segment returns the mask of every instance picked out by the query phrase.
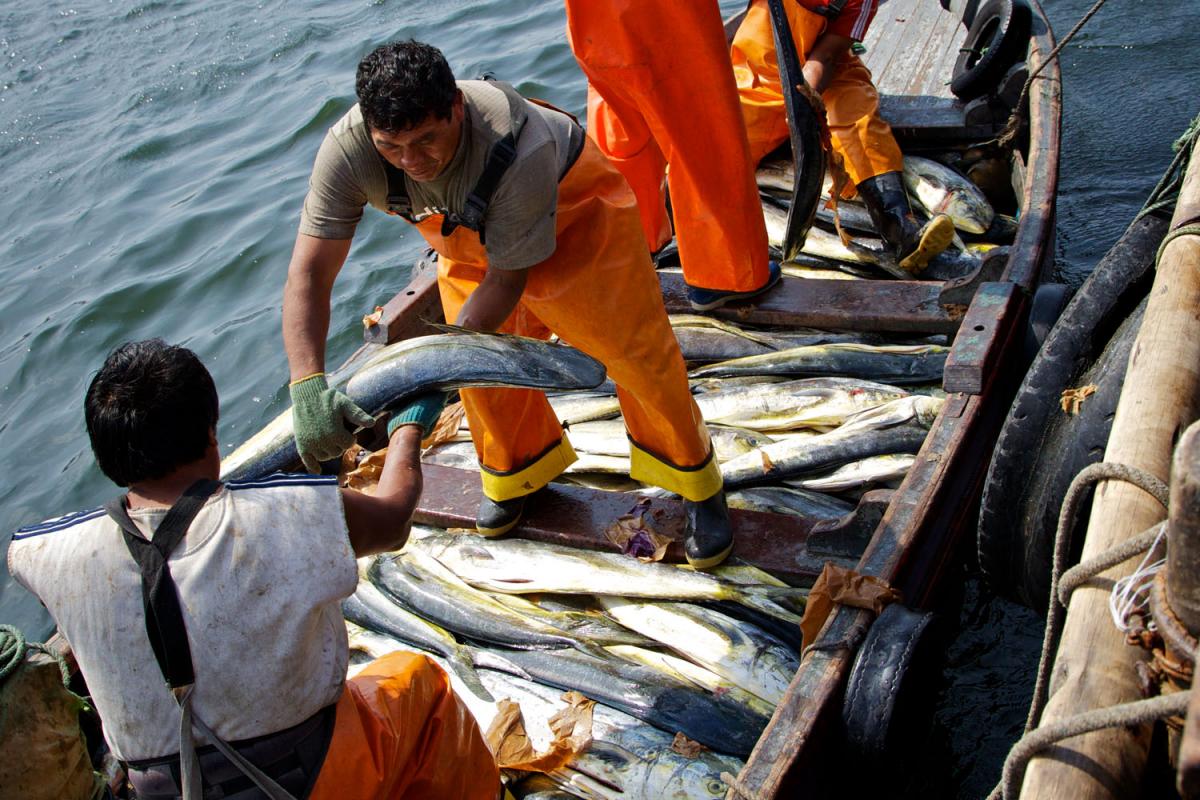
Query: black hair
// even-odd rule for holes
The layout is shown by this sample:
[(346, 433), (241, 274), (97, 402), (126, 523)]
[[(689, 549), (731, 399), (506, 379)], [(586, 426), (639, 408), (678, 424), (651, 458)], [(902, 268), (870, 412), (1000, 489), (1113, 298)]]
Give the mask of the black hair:
[(458, 91), (452, 71), (442, 53), (436, 47), (413, 40), (387, 43), (374, 50), (359, 63), (356, 75), (356, 92), (364, 119), (370, 128), (387, 133), (395, 133), (422, 123), (430, 116), (443, 120), (449, 119)]
[(125, 343), (114, 350), (94, 377), (85, 396), (85, 420), (93, 452), (103, 473), (120, 487), (164, 477), (179, 467), (202, 458), (208, 448), (210, 432), (214, 430), (219, 416), (218, 394), (210, 374), (191, 349), (169, 345), (160, 339)]

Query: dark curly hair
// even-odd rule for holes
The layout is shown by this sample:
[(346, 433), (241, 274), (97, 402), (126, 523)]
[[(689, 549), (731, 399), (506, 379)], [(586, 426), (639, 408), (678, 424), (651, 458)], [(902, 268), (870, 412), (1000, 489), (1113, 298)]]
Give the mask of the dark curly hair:
[(112, 352), (94, 377), (85, 396), (85, 420), (93, 451), (102, 472), (120, 487), (164, 477), (178, 467), (200, 459), (209, 447), (209, 433), (215, 428), (219, 415), (218, 395), (210, 374), (192, 350), (167, 344), (161, 339), (124, 343)]
[(448, 120), (458, 91), (453, 74), (442, 53), (431, 45), (410, 40), (390, 43), (378, 47), (359, 63), (356, 75), (356, 92), (365, 121), (370, 128), (387, 133), (396, 133), (423, 122), (431, 115), (440, 120)]

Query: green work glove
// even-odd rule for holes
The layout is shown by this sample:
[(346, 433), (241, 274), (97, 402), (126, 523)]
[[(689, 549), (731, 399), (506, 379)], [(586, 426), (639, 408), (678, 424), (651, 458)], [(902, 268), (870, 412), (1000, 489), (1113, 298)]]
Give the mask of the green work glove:
[(338, 457), (354, 442), (354, 436), (346, 426), (346, 420), (359, 428), (374, 425), (374, 417), (363, 410), (343, 393), (328, 387), (324, 373), (318, 373), (292, 383), (289, 387), (293, 408), (293, 429), (297, 450), (304, 466), (310, 473), (320, 472), (320, 462)]
[(398, 407), (389, 420), (387, 427), (389, 440), (395, 429), (403, 425), (416, 425), (420, 427), (422, 440), (429, 436), (437, 422), (446, 403), (447, 397), (446, 392), (434, 391), (413, 397), (406, 405)]

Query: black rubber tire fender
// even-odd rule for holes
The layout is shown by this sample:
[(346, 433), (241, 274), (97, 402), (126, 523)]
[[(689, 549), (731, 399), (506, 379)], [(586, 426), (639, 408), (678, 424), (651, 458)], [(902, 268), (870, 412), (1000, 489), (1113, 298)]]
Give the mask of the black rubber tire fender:
[[(1139, 329), (1145, 306), (1144, 300), (1117, 330), (1097, 359), (1079, 378), (1077, 388), (1095, 386), (1094, 393), (1082, 399), (1077, 414), (1058, 413), (1052, 416), (1042, 447), (1036, 456), (1036, 462), (1028, 474), (1021, 509), (1021, 564), (1016, 591), (1026, 605), (1043, 611), (1048, 605), (1059, 514), (1072, 480), (1085, 467), (1103, 459), (1134, 342)], [(1091, 494), (1090, 489), (1068, 534), (1069, 554), (1064, 569), (1078, 562), (1089, 517)]]
[(939, 635), (933, 613), (913, 610), (894, 602), (885, 608), (872, 625), (856, 655), (847, 684), (842, 711), (848, 754), (853, 764), (884, 763), (894, 759), (904, 760), (903, 738), (913, 739), (915, 717), (928, 711), (933, 705), (929, 702), (933, 687), (929, 681), (939, 670), (929, 668), (929, 661), (935, 658), (938, 648), (933, 645)]
[(1031, 362), (1038, 352), (1069, 301), (1072, 291), (1070, 287), (1061, 283), (1041, 283), (1036, 289), (1030, 305), (1030, 313), (1026, 328), (1026, 337), (1024, 346), (1026, 363)]
[(1032, 11), (1027, 0), (989, 0), (976, 13), (968, 30), (965, 41), (955, 64), (950, 88), (954, 95), (965, 102), (988, 93), (997, 88), (1008, 69), (1025, 58), (1032, 30)]
[(1024, 603), (1017, 589), (1024, 571), (1019, 546), (1022, 500), (1033, 457), (1042, 447), (1052, 414), (1058, 410), (1062, 392), (1077, 381), (1121, 323), (1144, 297), (1152, 280), (1155, 254), (1168, 226), (1168, 220), (1154, 213), (1133, 221), (1115, 245), (1103, 257), (1063, 311), (1027, 371), (996, 440), (982, 494), (977, 535), (978, 561), (985, 581), (995, 593)]

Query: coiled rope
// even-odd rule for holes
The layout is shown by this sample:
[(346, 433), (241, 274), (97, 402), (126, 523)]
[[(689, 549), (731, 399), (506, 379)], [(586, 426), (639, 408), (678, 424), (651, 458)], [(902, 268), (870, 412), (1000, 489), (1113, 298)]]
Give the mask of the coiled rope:
[(0, 688), (23, 663), (29, 650), (40, 651), (54, 658), (58, 664), (61, 672), (64, 686), (69, 686), (70, 678), (70, 670), (63, 655), (41, 643), (27, 642), (22, 632), (13, 625), (0, 625)]
[(1068, 531), (1073, 530), (1086, 490), (1102, 480), (1122, 480), (1142, 488), (1166, 509), (1169, 498), (1169, 487), (1154, 475), (1126, 465), (1104, 462), (1086, 466), (1072, 481), (1060, 511), (1054, 549), (1050, 601), (1034, 693), (1025, 727), (1025, 735), (1014, 745), (1005, 761), (1001, 783), (989, 794), (989, 800), (1017, 798), (1028, 762), (1042, 749), (1061, 739), (1109, 727), (1137, 724), (1175, 713), (1168, 699), (1183, 696), (1182, 707), (1186, 709), (1186, 692), (1087, 712), (1070, 717), (1043, 728), (1037, 728), (1047, 697), (1054, 645), (1060, 635), (1063, 613), (1073, 590), (1092, 577), (1153, 547), (1159, 535), (1159, 525), (1064, 573), (1069, 541)]
[[(1196, 116), (1184, 132), (1172, 145), (1175, 156), (1160, 180), (1149, 195), (1145, 204), (1135, 219), (1157, 211), (1173, 209), (1177, 202), (1185, 173), (1197, 138), (1200, 134), (1200, 115)], [(1157, 256), (1161, 257), (1162, 248), (1169, 239), (1173, 238), (1177, 234), (1172, 233), (1165, 238)]]
[(989, 143), (994, 143), (1002, 148), (1010, 148), (1020, 128), (1023, 108), (1033, 81), (1047, 65), (1053, 61), (1061, 51), (1082, 28), (1102, 7), (1106, 0), (1097, 0), (1094, 4), (1028, 77), (1023, 86), (1019, 97), (1001, 134)]

